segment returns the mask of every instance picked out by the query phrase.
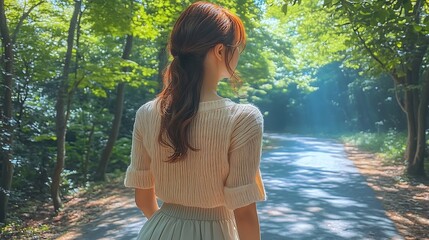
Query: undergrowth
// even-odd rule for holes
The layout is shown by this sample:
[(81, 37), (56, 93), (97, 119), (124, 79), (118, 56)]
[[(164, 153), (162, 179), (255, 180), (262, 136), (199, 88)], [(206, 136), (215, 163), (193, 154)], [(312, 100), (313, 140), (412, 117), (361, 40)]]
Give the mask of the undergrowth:
[[(25, 198), (22, 196), (17, 197), (12, 197), (9, 202), (9, 210), (6, 224), (0, 223), (0, 239), (50, 239), (60, 231), (64, 227), (62, 222), (54, 219), (56, 218), (60, 219), (56, 213), (54, 213), (50, 198), (46, 197), (42, 198)], [(115, 173), (107, 173), (107, 182), (92, 182), (86, 186), (69, 193), (68, 195), (63, 197), (64, 206), (58, 214), (63, 215), (63, 219), (67, 219), (66, 215), (73, 210), (67, 210), (67, 202), (76, 197), (93, 198), (103, 193), (113, 185), (122, 182), (123, 177), (123, 173), (113, 172)]]
[(393, 130), (391, 130), (385, 133), (376, 133), (362, 132), (351, 134), (344, 135), (339, 138), (344, 142), (349, 143), (358, 147), (359, 149), (377, 154), (384, 159), (386, 164), (404, 164), (404, 156), (406, 148), (406, 140), (407, 136), (406, 133), (397, 132)]

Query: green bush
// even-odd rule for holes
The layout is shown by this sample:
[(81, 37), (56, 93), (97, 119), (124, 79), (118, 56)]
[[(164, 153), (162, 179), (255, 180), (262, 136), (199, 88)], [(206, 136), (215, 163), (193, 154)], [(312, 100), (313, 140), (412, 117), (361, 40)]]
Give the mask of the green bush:
[(130, 158), (131, 148), (132, 143), (131, 138), (123, 137), (117, 140), (113, 149), (111, 157), (107, 171), (109, 173), (114, 173), (118, 174), (123, 173), (126, 169), (130, 162)]
[(398, 133), (394, 131), (389, 131), (386, 135), (385, 141), (381, 149), (382, 156), (386, 159), (392, 161), (393, 163), (397, 163), (402, 161), (404, 160), (404, 156), (406, 149), (407, 137), (406, 133)]
[(361, 132), (354, 134), (343, 136), (341, 138), (342, 141), (352, 144), (363, 150), (379, 154), (390, 164), (399, 164), (403, 163), (405, 150), (406, 150), (406, 140), (407, 136), (406, 133), (398, 132), (394, 130), (390, 130), (386, 133), (377, 133)]

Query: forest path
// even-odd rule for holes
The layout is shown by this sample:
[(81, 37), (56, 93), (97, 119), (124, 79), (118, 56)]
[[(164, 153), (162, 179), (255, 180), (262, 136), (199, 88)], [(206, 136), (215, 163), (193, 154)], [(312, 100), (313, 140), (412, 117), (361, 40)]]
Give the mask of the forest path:
[(374, 191), (367, 185), (365, 177), (361, 175), (352, 161), (348, 159), (343, 144), (333, 140), (282, 134), (267, 134), (266, 138), (274, 142), (272, 149), (264, 151), (261, 169), (268, 197), (268, 201), (260, 203), (258, 207), (261, 225), (262, 240), (308, 239), (403, 239), (397, 232), (393, 222), (386, 215), (381, 202), (377, 199)]
[[(386, 215), (381, 202), (375, 197), (375, 193), (366, 183), (365, 179), (358, 171), (351, 160), (347, 159), (343, 145), (332, 140), (283, 134), (267, 134), (263, 137), (272, 141), (273, 147), (264, 150), (261, 165), (261, 170), (267, 192), (268, 200), (257, 204), (260, 219), (262, 240), (307, 239), (403, 239), (397, 232), (393, 223)], [(112, 206), (95, 220), (79, 228), (75, 228), (59, 239), (132, 239), (136, 237), (141, 227), (146, 220), (135, 206), (131, 191), (129, 195), (123, 196), (112, 202)]]

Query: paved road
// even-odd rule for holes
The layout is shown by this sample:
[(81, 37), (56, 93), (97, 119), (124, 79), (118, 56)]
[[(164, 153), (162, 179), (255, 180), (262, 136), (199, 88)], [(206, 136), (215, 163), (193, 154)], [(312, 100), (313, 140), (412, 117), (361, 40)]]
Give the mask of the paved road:
[[(381, 204), (376, 198), (373, 190), (366, 185), (364, 177), (360, 175), (351, 161), (347, 159), (342, 145), (334, 141), (291, 135), (265, 134), (276, 143), (276, 148), (264, 151), (261, 168), (268, 197), (268, 201), (257, 204), (260, 216), (262, 240), (305, 239), (360, 239), (404, 239), (398, 235), (393, 223), (387, 218)], [(145, 220), (140, 213), (134, 206), (132, 198), (122, 206), (112, 211), (104, 213), (98, 221), (89, 224), (80, 230), (79, 239), (134, 239)]]
[(397, 233), (393, 223), (386, 215), (380, 202), (376, 199), (374, 191), (366, 185), (364, 177), (359, 174), (352, 161), (347, 158), (342, 144), (333, 141), (290, 135), (268, 134), (268, 137), (276, 141), (277, 148), (264, 152), (261, 168), (269, 200), (258, 205), (260, 215), (262, 240), (299, 239), (378, 239), (403, 239)]

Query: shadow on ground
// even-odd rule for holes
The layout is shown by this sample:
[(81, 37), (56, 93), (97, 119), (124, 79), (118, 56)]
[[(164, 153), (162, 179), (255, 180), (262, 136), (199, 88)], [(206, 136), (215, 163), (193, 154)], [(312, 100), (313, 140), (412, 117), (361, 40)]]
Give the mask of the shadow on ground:
[(98, 239), (103, 240), (113, 239), (118, 240), (126, 240), (133, 239), (137, 236), (140, 229), (146, 221), (146, 219), (142, 214), (140, 210), (135, 206), (134, 199), (131, 194), (129, 196), (120, 198), (115, 202), (109, 203), (115, 205), (108, 208), (111, 209), (103, 213), (93, 221), (82, 226), (71, 229), (65, 234), (57, 239), (62, 240), (71, 239), (92, 240)]
[[(261, 169), (268, 197), (267, 201), (258, 203), (261, 228), (261, 235), (263, 240), (305, 239), (378, 239), (404, 239), (398, 235), (392, 222), (387, 217), (381, 204), (376, 198), (372, 189), (367, 186), (364, 177), (359, 174), (352, 161), (347, 159), (343, 146), (335, 141), (290, 135), (274, 134), (267, 134), (263, 136), (272, 140), (278, 145), (264, 151), (261, 163)], [(132, 196), (119, 205), (106, 212), (95, 221), (76, 231), (72, 239), (117, 239), (122, 240), (135, 238), (146, 220), (135, 206)]]
[(342, 145), (334, 141), (289, 135), (267, 134), (266, 137), (275, 140), (278, 146), (263, 153), (263, 159), (261, 163), (261, 168), (268, 197), (268, 201), (259, 204), (262, 239), (272, 240), (281, 239), (402, 239), (397, 233), (393, 223), (387, 217), (381, 204), (376, 198), (373, 190), (366, 185), (364, 177), (360, 175), (351, 161), (347, 159)]

